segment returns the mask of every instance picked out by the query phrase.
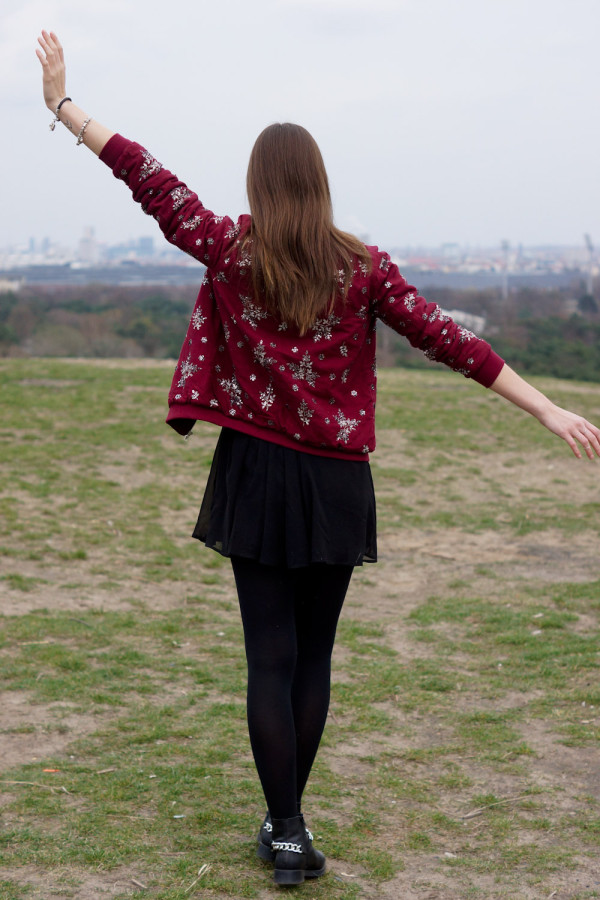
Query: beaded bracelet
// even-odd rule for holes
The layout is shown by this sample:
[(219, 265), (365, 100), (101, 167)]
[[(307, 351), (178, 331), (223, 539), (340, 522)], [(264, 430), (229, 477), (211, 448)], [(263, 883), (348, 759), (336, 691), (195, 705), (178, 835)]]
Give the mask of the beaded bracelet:
[(83, 144), (84, 134), (87, 126), (91, 120), (91, 117), (89, 117), (84, 120), (81, 129), (77, 137), (76, 146), (79, 146), (82, 142)]
[(68, 101), (72, 102), (72, 98), (65, 96), (59, 103), (56, 108), (55, 113), (55, 117), (49, 126), (51, 131), (54, 131), (57, 123), (60, 122), (59, 112), (63, 104)]

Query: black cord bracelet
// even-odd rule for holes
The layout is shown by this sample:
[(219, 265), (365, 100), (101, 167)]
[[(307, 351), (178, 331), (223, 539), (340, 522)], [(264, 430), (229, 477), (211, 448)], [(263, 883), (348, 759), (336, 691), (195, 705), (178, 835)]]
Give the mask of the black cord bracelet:
[(72, 98), (67, 96), (62, 99), (59, 103), (55, 111), (55, 116), (49, 127), (51, 131), (54, 131), (57, 123), (61, 121), (58, 114), (64, 102), (71, 101), (72, 103)]

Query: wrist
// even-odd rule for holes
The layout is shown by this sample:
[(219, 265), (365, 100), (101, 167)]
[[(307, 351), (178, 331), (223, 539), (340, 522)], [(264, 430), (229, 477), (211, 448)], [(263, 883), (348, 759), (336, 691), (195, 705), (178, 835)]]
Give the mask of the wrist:
[(59, 106), (62, 108), (63, 104), (64, 103), (71, 100), (71, 98), (67, 97), (65, 92), (62, 93), (54, 97), (46, 102), (46, 106), (52, 113), (56, 114)]
[(542, 425), (549, 416), (559, 408), (550, 400), (544, 396), (543, 399), (544, 402), (540, 402), (538, 409), (534, 413), (535, 416)]

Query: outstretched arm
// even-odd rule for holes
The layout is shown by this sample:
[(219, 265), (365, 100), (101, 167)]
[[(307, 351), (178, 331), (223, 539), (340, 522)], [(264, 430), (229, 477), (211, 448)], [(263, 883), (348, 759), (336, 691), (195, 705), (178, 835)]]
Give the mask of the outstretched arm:
[(581, 444), (589, 459), (593, 459), (595, 454), (600, 457), (600, 430), (584, 418), (557, 406), (505, 364), (494, 382), (490, 386), (492, 390), (531, 414), (544, 426), (567, 442), (577, 458), (583, 457), (577, 443)]
[(113, 132), (91, 118), (71, 100), (64, 101), (58, 113), (56, 108), (66, 96), (66, 76), (63, 49), (56, 35), (52, 32), (43, 31), (38, 40), (41, 49), (36, 50), (43, 72), (43, 91), (45, 103), (50, 111), (77, 137), (81, 134), (81, 142), (99, 156), (108, 140), (113, 136)]

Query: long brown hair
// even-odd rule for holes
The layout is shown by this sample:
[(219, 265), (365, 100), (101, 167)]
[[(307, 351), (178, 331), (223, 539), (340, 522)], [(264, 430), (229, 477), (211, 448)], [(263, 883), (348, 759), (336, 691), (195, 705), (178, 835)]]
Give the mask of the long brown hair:
[(303, 335), (321, 312), (330, 311), (337, 298), (348, 291), (356, 258), (370, 269), (371, 258), (364, 244), (354, 236), (334, 227), (331, 199), (326, 171), (318, 145), (305, 127), (289, 123), (277, 123), (267, 127), (257, 138), (250, 157), (247, 178), (247, 191), (251, 213), (251, 226), (242, 243), (242, 253), (247, 249), (250, 253), (255, 296), (263, 300), (268, 310), (287, 322), (295, 323)]

